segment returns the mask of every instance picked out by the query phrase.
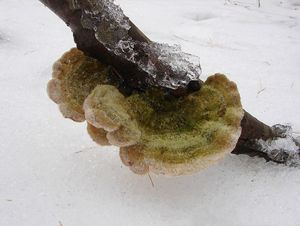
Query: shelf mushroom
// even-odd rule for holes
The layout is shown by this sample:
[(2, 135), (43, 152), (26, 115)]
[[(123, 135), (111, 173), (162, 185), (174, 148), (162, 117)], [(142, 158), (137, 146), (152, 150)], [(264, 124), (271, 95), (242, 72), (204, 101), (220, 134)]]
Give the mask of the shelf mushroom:
[(47, 91), (49, 96), (55, 103), (59, 105), (59, 108), (64, 117), (69, 118), (77, 122), (85, 122), (84, 113), (82, 106), (85, 99), (91, 92), (97, 84), (103, 84), (108, 83), (107, 78), (108, 70), (109, 68), (105, 66), (98, 61), (89, 57), (87, 57), (79, 50), (74, 48), (67, 52), (58, 60), (53, 65), (52, 79), (48, 82)]
[(54, 75), (48, 86), (48, 92), (50, 97), (54, 102), (67, 107), (67, 111), (61, 110), (65, 117), (78, 121), (86, 120), (88, 124), (88, 131), (93, 140), (100, 145), (112, 145), (120, 147), (120, 156), (123, 163), (131, 169), (134, 173), (143, 174), (150, 172), (172, 176), (192, 174), (217, 162), (234, 149), (241, 134), (241, 128), (240, 124), (244, 114), (236, 85), (221, 74), (216, 74), (208, 78), (200, 90), (180, 98), (167, 94), (157, 88), (150, 88), (144, 92), (136, 91), (129, 95), (122, 94), (116, 86), (110, 80), (106, 68), (98, 62), (97, 63), (85, 56), (78, 50), (73, 50), (62, 57), (54, 67)]

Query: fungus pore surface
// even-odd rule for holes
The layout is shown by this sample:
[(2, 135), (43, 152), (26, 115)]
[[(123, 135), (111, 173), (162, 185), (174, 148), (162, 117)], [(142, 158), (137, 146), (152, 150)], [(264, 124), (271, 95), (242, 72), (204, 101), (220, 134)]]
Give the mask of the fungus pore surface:
[(78, 49), (73, 49), (56, 62), (53, 69), (53, 79), (49, 82), (48, 91), (50, 98), (61, 106), (67, 106), (65, 110), (60, 108), (65, 117), (78, 121), (86, 120), (88, 124), (88, 132), (94, 141), (101, 145), (114, 145), (120, 147), (120, 155), (122, 162), (136, 174), (144, 174), (150, 171), (155, 173), (173, 176), (191, 174), (207, 167), (218, 161), (233, 150), (241, 133), (240, 123), (243, 116), (243, 111), (237, 87), (222, 74), (216, 74), (208, 78), (200, 90), (184, 97), (178, 98), (168, 95), (156, 88), (149, 89), (145, 92), (133, 92), (130, 96), (125, 96), (109, 81), (109, 69), (97, 61), (85, 56)]

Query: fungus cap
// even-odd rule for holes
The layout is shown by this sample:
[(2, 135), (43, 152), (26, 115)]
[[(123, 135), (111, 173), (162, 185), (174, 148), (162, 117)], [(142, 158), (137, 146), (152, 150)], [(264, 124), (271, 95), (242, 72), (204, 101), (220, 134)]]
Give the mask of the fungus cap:
[(50, 98), (59, 105), (60, 110), (64, 116), (75, 121), (82, 121), (86, 120), (88, 124), (87, 129), (89, 134), (94, 141), (101, 145), (114, 145), (120, 147), (120, 157), (123, 163), (135, 173), (144, 174), (150, 171), (159, 174), (174, 176), (192, 174), (217, 162), (234, 149), (241, 133), (241, 128), (240, 124), (244, 113), (236, 85), (227, 79), (225, 75), (217, 74), (209, 77), (200, 90), (183, 97), (178, 98), (167, 95), (157, 88), (150, 88), (145, 92), (137, 92), (125, 97), (112, 82), (109, 77), (109, 68), (97, 61), (86, 56), (81, 51), (73, 49), (63, 55), (53, 66), (53, 78), (48, 84), (48, 93)]
[(104, 84), (108, 83), (107, 76), (109, 68), (98, 61), (84, 55), (80, 50), (74, 48), (67, 52), (58, 60), (54, 63), (53, 68), (52, 79), (48, 83), (47, 89), (48, 95), (55, 103), (59, 105), (59, 109), (65, 118), (69, 118), (77, 122), (81, 122), (85, 120), (84, 112), (82, 106), (85, 99), (98, 84)]
[(106, 136), (110, 144), (120, 147), (124, 147), (133, 145), (137, 143), (141, 137), (141, 133), (139, 129), (136, 121), (130, 113), (130, 106), (125, 97), (120, 93), (116, 87), (109, 85), (98, 85), (93, 91), (86, 99), (83, 106), (85, 113), (85, 117), (88, 123), (92, 125), (97, 128), (100, 128), (107, 132)]
[(159, 174), (172, 175), (179, 175), (192, 174), (217, 162), (234, 149), (241, 132), (240, 122), (243, 116), (243, 110), (240, 101), (240, 97), (236, 85), (228, 80), (224, 75), (217, 74), (208, 78), (202, 89), (183, 98), (176, 98), (164, 97), (158, 92), (136, 93), (128, 97), (123, 96), (116, 87), (109, 85), (98, 85), (83, 103), (88, 123), (107, 132), (106, 138), (110, 144), (120, 147), (120, 157), (124, 164), (129, 166), (132, 171), (139, 174), (143, 174), (149, 171)]

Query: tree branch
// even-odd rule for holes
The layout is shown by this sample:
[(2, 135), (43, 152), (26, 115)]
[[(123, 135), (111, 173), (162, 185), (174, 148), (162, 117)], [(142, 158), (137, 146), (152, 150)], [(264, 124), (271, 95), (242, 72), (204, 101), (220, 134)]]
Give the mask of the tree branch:
[[(199, 89), (201, 82), (199, 78), (202, 69), (189, 66), (191, 73), (190, 77), (185, 70), (177, 70), (159, 58), (157, 53), (156, 44), (150, 41), (123, 13), (118, 7), (108, 1), (88, 0), (39, 0), (43, 3), (61, 18), (72, 30), (77, 48), (81, 50), (87, 55), (97, 59), (104, 63), (113, 66), (127, 87), (134, 89), (142, 90), (152, 86), (157, 86), (177, 96), (184, 95)], [(124, 20), (124, 23), (118, 20)], [(148, 65), (150, 61), (151, 65)]]

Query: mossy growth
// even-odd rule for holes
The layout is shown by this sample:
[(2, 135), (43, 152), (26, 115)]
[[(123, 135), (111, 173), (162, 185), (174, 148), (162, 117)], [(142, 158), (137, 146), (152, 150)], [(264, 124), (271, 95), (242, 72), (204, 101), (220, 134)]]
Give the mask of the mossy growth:
[(223, 75), (218, 74), (210, 77), (199, 91), (182, 98), (167, 96), (158, 90), (149, 90), (143, 93), (137, 92), (127, 97), (123, 96), (114, 86), (106, 85), (98, 85), (88, 97), (85, 102), (84, 107), (87, 121), (97, 127), (107, 129), (107, 137), (110, 143), (121, 147), (121, 157), (126, 165), (131, 164), (132, 171), (144, 173), (146, 168), (158, 174), (179, 175), (192, 173), (215, 162), (233, 149), (240, 135), (240, 123), (243, 113), (239, 95), (235, 84), (231, 82)]
[[(71, 70), (60, 79), (61, 87), (70, 87), (66, 89), (62, 89), (65, 94), (64, 101), (82, 114), (84, 111), (84, 117), (88, 123), (88, 131), (94, 141), (102, 145), (110, 144), (120, 147), (120, 157), (124, 164), (130, 167), (133, 172), (143, 175), (149, 171), (159, 174), (174, 175), (181, 175), (194, 173), (220, 160), (235, 147), (241, 131), (240, 124), (243, 114), (240, 98), (236, 85), (223, 75), (219, 74), (209, 77), (200, 90), (184, 97), (179, 98), (167, 95), (158, 89), (149, 89), (145, 92), (135, 92), (128, 96), (124, 96), (115, 85), (110, 84), (106, 69), (94, 62), (89, 65), (87, 61), (91, 60), (83, 56), (80, 60), (70, 64)], [(58, 89), (51, 95), (55, 96), (57, 91)]]
[(111, 67), (106, 66), (98, 61), (89, 57), (85, 56), (82, 52), (75, 48), (73, 48), (62, 56), (53, 66), (53, 73), (52, 75), (53, 79), (48, 82), (48, 93), (51, 99), (58, 104), (63, 115), (67, 118), (80, 122), (85, 120), (83, 108), (82, 109), (83, 103), (86, 98), (98, 84), (109, 84), (108, 74)]

